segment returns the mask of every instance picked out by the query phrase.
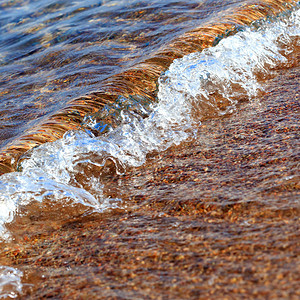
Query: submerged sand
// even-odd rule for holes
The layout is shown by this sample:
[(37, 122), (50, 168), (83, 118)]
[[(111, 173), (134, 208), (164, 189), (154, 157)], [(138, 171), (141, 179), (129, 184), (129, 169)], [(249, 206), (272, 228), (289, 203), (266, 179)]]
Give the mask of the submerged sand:
[[(105, 178), (106, 194), (124, 199), (120, 208), (99, 214), (87, 214), (83, 208), (74, 206), (69, 218), (64, 219), (68, 208), (46, 203), (42, 206), (32, 203), (31, 214), (19, 217), (16, 221), (8, 226), (16, 240), (2, 251), (0, 263), (13, 266), (24, 272), (22, 299), (239, 299), (299, 299), (300, 295), (299, 191), (299, 99), (300, 67), (294, 66), (289, 69), (277, 70), (275, 77), (266, 82), (266, 93), (259, 98), (243, 102), (231, 116), (204, 121), (196, 137), (192, 140), (159, 154), (153, 154), (144, 167), (128, 170), (125, 175), (109, 175)], [(52, 215), (46, 212), (53, 211)]]

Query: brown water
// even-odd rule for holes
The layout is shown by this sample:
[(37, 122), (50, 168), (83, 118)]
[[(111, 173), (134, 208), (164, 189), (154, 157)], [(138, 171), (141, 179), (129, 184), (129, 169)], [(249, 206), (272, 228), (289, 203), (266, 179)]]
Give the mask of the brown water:
[[(104, 168), (94, 165), (84, 165), (73, 179), (90, 190), (89, 182), (100, 172), (103, 196), (109, 198), (110, 208), (100, 213), (69, 198), (44, 197), (41, 202), (35, 193), (30, 202), (21, 202), (13, 221), (5, 225), (12, 238), (1, 243), (0, 265), (11, 266), (23, 272), (23, 286), (18, 298), (27, 299), (53, 298), (58, 299), (294, 299), (300, 298), (299, 279), (300, 270), (299, 257), (299, 90), (299, 38), (293, 38), (289, 44), (290, 52), (287, 56), (287, 61), (269, 69), (267, 74), (259, 74), (259, 81), (266, 89), (253, 98), (240, 97), (235, 109), (223, 116), (205, 114), (197, 132), (186, 140), (161, 152), (148, 152), (145, 165), (130, 167), (122, 174), (115, 174), (119, 165), (108, 159)], [(131, 6), (128, 11), (112, 10), (131, 24), (147, 25), (160, 33), (142, 42), (136, 37), (141, 35), (118, 35), (107, 43), (132, 43), (127, 60), (122, 56), (115, 61), (104, 58), (93, 63), (113, 75), (142, 61), (166, 42), (201, 24), (218, 11), (223, 12), (228, 8), (235, 10), (240, 3), (208, 1), (200, 3), (171, 2), (171, 4), (152, 4), (139, 3)], [(80, 87), (71, 80), (64, 85), (60, 83), (57, 91), (52, 85), (49, 94), (56, 100), (51, 104), (44, 92), (40, 102), (50, 106), (44, 110), (40, 120), (35, 120), (37, 111), (25, 105), (25, 98), (20, 98), (20, 110), (16, 109), (16, 114), (26, 110), (27, 122), (13, 124), (12, 129), (2, 141), (4, 147), (24, 130), (50, 117), (51, 113), (65, 107), (63, 92), (71, 98), (90, 92), (107, 77), (101, 70), (89, 75), (96, 78), (94, 83), (80, 68), (75, 70), (82, 83)], [(25, 59), (36, 59), (35, 55), (42, 55), (44, 50), (36, 46), (35, 52)], [(79, 42), (95, 48), (95, 39), (92, 34), (90, 41)], [(52, 64), (48, 67), (59, 70), (54, 77), (61, 73), (62, 66)], [(17, 90), (11, 89), (9, 98), (16, 96)], [(108, 56), (120, 55), (112, 51), (109, 45)], [(138, 14), (146, 4), (150, 10)], [(162, 18), (157, 12), (157, 6), (163, 9)], [(22, 80), (26, 77), (20, 74), (14, 80)], [(50, 41), (49, 52), (55, 51)], [(22, 55), (16, 51), (14, 60)], [(34, 88), (28, 88), (32, 98)], [(59, 5), (50, 10), (59, 11)], [(82, 67), (94, 69), (94, 65)], [(9, 116), (2, 119), (8, 123)], [(13, 285), (6, 287), (14, 291)], [(130, 18), (123, 18), (129, 12)], [(19, 65), (15, 60), (11, 65)]]

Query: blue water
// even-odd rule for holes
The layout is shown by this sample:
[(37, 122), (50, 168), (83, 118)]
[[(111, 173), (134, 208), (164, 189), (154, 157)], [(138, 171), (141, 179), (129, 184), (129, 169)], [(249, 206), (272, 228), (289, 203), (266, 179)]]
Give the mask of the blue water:
[(167, 42), (186, 31), (199, 25), (216, 13), (243, 1), (134, 1), (129, 1), (21, 1), (2, 1), (0, 7), (0, 93), (1, 97), (0, 106), (0, 147), (4, 146), (9, 142), (51, 114), (64, 107), (68, 101), (86, 94), (90, 92), (99, 90), (104, 79), (118, 73), (148, 57)]

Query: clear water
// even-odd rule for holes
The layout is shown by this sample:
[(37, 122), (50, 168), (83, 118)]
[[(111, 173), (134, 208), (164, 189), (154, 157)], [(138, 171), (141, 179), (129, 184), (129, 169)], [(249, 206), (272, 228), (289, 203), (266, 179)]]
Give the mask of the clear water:
[[(109, 197), (105, 192), (105, 184), (102, 179), (108, 167), (112, 166), (117, 174), (125, 173), (127, 168), (142, 166), (150, 154), (160, 153), (170, 147), (191, 139), (196, 135), (203, 121), (232, 114), (244, 99), (252, 100), (263, 88), (262, 78), (275, 68), (282, 67), (289, 63), (288, 56), (300, 33), (300, 11), (296, 10), (291, 14), (245, 29), (220, 41), (216, 46), (176, 59), (158, 81), (157, 103), (150, 103), (142, 99), (131, 99), (120, 95), (117, 103), (106, 105), (101, 113), (119, 110), (118, 115), (113, 115), (118, 126), (106, 128), (106, 133), (97, 135), (104, 127), (95, 116), (86, 116), (86, 130), (67, 132), (62, 139), (39, 146), (22, 158), (18, 171), (0, 176), (0, 234), (3, 239), (10, 239), (10, 234), (5, 224), (13, 221), (17, 212), (22, 212), (29, 203), (48, 201), (64, 203), (68, 205), (83, 205), (88, 211), (101, 212), (119, 207), (122, 199)], [(2, 89), (0, 106), (2, 141), (2, 146), (47, 115), (65, 104), (67, 99), (95, 90), (101, 81), (140, 60), (177, 34), (191, 28), (218, 11), (235, 5), (239, 2), (222, 1), (182, 2), (168, 1), (163, 4), (159, 1), (144, 2), (130, 1), (91, 1), (84, 7), (78, 2), (50, 2), (31, 1), (27, 4), (2, 1), (1, 25), (0, 72)], [(0, 267), (0, 297), (12, 297), (21, 290), (20, 279), (22, 273), (8, 267)], [(7, 284), (11, 286), (11, 294), (6, 294)], [(158, 10), (164, 17), (160, 20)], [(157, 22), (152, 24), (156, 15)], [(168, 19), (164, 14), (171, 15)], [(38, 110), (31, 109), (39, 106)]]
[[(288, 51), (288, 47), (291, 39), (299, 34), (299, 10), (287, 19), (274, 24), (261, 26), (259, 30), (247, 29), (223, 40), (215, 47), (209, 48), (200, 53), (193, 53), (175, 61), (159, 80), (158, 103), (152, 104), (147, 108), (141, 107), (136, 110), (135, 115), (123, 109), (120, 115), (120, 125), (103, 136), (95, 137), (91, 132), (75, 131), (66, 133), (64, 138), (51, 143), (47, 143), (33, 150), (30, 154), (30, 158), (23, 160), (20, 167), (21, 172), (9, 173), (1, 176), (0, 187), (1, 220), (2, 224), (13, 219), (14, 213), (20, 205), (25, 205), (34, 200), (42, 202), (45, 198), (62, 199), (71, 199), (76, 202), (90, 206), (100, 211), (110, 206), (103, 192), (103, 186), (101, 182), (101, 170), (109, 160), (116, 164), (117, 172), (124, 172), (128, 166), (139, 166), (144, 163), (148, 154), (155, 151), (160, 152), (193, 136), (205, 115), (204, 111), (209, 109), (209, 115), (221, 115), (234, 111), (239, 100), (244, 97), (253, 98), (261, 87), (257, 79), (258, 73), (269, 72), (271, 68), (287, 61), (283, 53)], [(78, 175), (88, 166), (96, 167), (99, 171), (89, 177), (88, 184), (78, 179)], [(146, 109), (148, 115), (145, 119), (140, 116)], [(97, 128), (97, 123), (91, 125)]]
[(0, 110), (0, 146), (4, 147), (15, 138), (66, 105), (70, 100), (100, 89), (102, 81), (137, 63), (158, 49), (168, 41), (189, 29), (201, 24), (213, 14), (225, 8), (243, 1), (163, 1), (131, 1), (87, 1), (83, 4), (77, 1), (2, 1), (0, 5), (0, 93), (1, 97)]

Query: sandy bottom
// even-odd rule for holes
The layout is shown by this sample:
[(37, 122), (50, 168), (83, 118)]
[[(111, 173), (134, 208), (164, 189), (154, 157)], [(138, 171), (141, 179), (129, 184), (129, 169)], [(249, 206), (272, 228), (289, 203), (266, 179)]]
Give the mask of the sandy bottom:
[(68, 208), (45, 202), (42, 208), (33, 203), (31, 214), (19, 217), (9, 227), (16, 240), (13, 244), (5, 244), (0, 257), (0, 263), (16, 267), (24, 272), (24, 294), (21, 299), (40, 299), (52, 297), (56, 299), (288, 299), (299, 299), (300, 293), (299, 184), (299, 105), (300, 67), (295, 67), (288, 70), (277, 70), (277, 76), (267, 83), (267, 93), (259, 99), (243, 102), (233, 115), (218, 119), (205, 121), (196, 138), (160, 154), (154, 154), (144, 167), (129, 170), (123, 176), (109, 176), (105, 177), (106, 193), (124, 199), (120, 208), (100, 214), (87, 214), (82, 207), (72, 207), (67, 220)]

